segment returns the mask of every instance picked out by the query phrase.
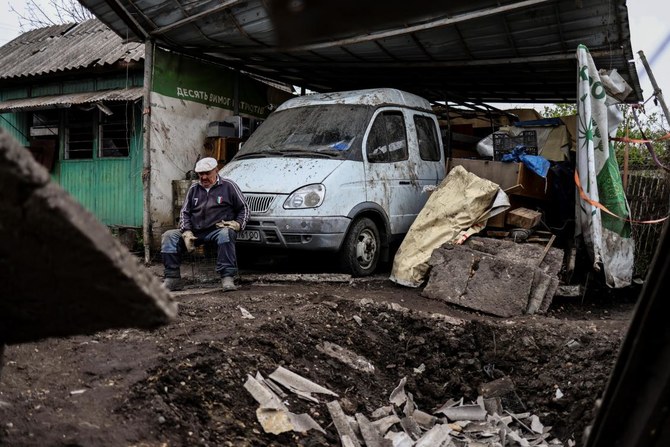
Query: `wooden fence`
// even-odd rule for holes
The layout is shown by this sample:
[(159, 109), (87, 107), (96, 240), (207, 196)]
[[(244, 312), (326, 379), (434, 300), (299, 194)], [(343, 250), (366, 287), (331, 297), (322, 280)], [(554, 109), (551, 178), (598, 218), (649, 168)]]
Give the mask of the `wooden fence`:
[[(668, 215), (670, 202), (670, 177), (660, 170), (647, 171), (648, 170), (630, 171), (628, 175), (626, 191), (633, 219), (641, 221), (660, 218)], [(635, 242), (635, 258), (634, 277), (644, 277), (654, 255), (665, 222), (654, 224), (632, 224), (632, 235)]]

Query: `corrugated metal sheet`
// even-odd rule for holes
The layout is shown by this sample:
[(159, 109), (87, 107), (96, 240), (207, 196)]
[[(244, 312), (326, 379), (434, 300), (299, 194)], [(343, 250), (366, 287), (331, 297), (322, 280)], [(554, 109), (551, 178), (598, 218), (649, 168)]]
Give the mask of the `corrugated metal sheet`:
[(358, 89), (382, 86), (400, 88), (434, 100), (571, 102), (576, 99), (576, 48), (581, 43), (589, 48), (599, 68), (616, 69), (635, 90), (629, 101), (641, 100), (642, 94), (634, 65), (629, 63), (633, 58), (625, 0), (456, 0), (447, 2), (392, 0), (339, 0), (335, 2), (319, 2), (272, 0), (79, 0), (121, 36), (143, 41), (150, 37), (169, 47), (216, 59), (228, 65), (285, 82), (321, 91)]
[(0, 112), (14, 112), (55, 108), (65, 108), (70, 107), (74, 104), (79, 104), (94, 103), (100, 101), (132, 101), (142, 97), (143, 91), (143, 87), (136, 87), (132, 88), (69, 94), (47, 96), (0, 101)]
[(80, 69), (101, 67), (119, 63), (139, 62), (144, 56), (144, 44), (135, 42), (124, 43), (122, 38), (95, 18), (77, 25), (73, 24), (51, 26), (26, 32), (0, 48), (0, 80), (42, 75)]

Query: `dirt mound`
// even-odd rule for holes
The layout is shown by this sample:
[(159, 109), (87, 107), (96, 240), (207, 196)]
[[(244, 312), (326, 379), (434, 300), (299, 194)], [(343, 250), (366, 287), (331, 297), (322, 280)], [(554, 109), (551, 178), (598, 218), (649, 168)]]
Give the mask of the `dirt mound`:
[[(249, 373), (267, 376), (280, 365), (337, 393), (345, 414), (370, 413), (388, 403), (389, 395), (403, 377), (407, 377), (406, 387), (419, 408), (430, 413), (451, 398), (475, 401), (479, 385), (506, 376), (516, 384), (516, 391), (503, 396), (503, 408), (513, 412), (533, 411), (564, 442), (573, 437), (578, 443), (585, 426), (593, 419), (595, 400), (600, 397), (617, 353), (631, 306), (626, 306), (617, 313), (599, 308), (554, 308), (550, 315), (501, 320), (455, 310), (448, 312), (413, 291), (385, 283), (333, 284), (252, 285), (231, 294), (193, 290), (180, 296), (180, 314), (176, 323), (154, 332), (110, 331), (91, 338), (79, 337), (11, 347), (6, 352), (8, 362), (0, 382), (1, 420), (0, 442), (15, 445), (100, 445), (170, 445), (303, 446), (340, 445), (325, 404), (333, 398), (320, 396), (318, 404), (287, 396), (290, 412), (310, 414), (326, 431), (275, 435), (264, 433), (256, 418), (257, 403), (243, 387)], [(366, 358), (376, 369), (372, 373), (354, 369), (316, 348), (324, 342), (334, 343)], [(255, 318), (243, 318), (241, 306)], [(80, 395), (67, 392), (84, 388)]]

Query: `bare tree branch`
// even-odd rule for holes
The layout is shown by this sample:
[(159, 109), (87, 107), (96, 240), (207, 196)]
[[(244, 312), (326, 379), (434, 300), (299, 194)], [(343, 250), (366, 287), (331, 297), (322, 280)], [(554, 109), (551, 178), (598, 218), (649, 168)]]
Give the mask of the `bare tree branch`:
[(27, 0), (25, 3), (25, 12), (20, 12), (10, 5), (10, 11), (18, 17), (20, 30), (24, 32), (32, 29), (68, 23), (80, 23), (88, 19), (95, 18), (93, 14), (76, 0), (49, 0), (47, 3), (36, 0)]

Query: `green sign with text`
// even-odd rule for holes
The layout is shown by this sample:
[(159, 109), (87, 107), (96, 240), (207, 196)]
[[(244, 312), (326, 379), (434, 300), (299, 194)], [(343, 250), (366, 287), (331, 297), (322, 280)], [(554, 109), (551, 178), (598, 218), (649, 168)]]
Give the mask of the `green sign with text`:
[(262, 118), (268, 116), (267, 86), (262, 83), (219, 65), (188, 56), (156, 48), (154, 55), (154, 70), (152, 91), (170, 97), (230, 110), (234, 110), (235, 93), (235, 83), (237, 77), (239, 88), (239, 113)]

